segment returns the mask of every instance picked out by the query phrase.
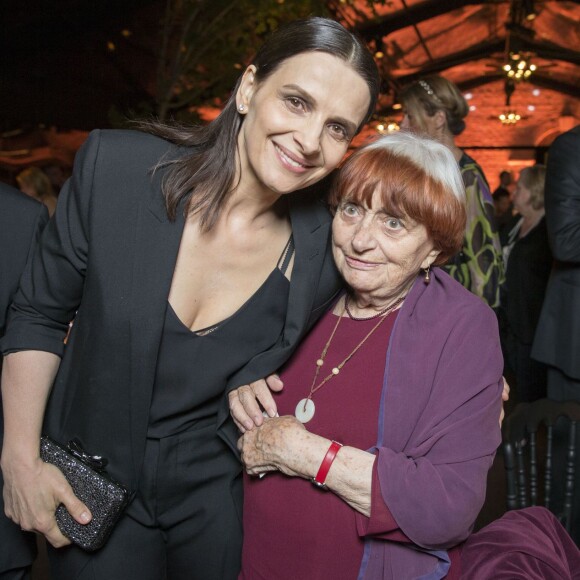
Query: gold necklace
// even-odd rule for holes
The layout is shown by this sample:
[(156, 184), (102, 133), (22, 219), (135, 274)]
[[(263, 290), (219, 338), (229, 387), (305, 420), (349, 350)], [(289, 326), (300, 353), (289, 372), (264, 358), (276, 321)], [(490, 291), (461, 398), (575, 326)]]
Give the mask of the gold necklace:
[(336, 323), (330, 336), (323, 349), (319, 359), (317, 359), (315, 372), (308, 396), (300, 400), (295, 409), (295, 417), (302, 423), (307, 423), (312, 419), (315, 413), (315, 405), (311, 397), (333, 377), (338, 375), (345, 364), (349, 361), (386, 319), (388, 315), (398, 306), (403, 302), (404, 297), (397, 301), (384, 311), (380, 319), (367, 334), (345, 358), (335, 367), (333, 367), (331, 371), (320, 383), (316, 384), (320, 371), (329, 348), (344, 315), (346, 311), (346, 305), (347, 299), (345, 295), (345, 302), (341, 313)]
[(353, 315), (348, 305), (349, 296), (345, 296), (345, 308), (346, 312), (351, 319), (357, 321), (362, 321), (371, 320), (378, 317), (387, 315), (404, 301), (406, 294), (398, 299), (389, 306), (377, 313), (371, 316), (367, 317), (357, 317)]

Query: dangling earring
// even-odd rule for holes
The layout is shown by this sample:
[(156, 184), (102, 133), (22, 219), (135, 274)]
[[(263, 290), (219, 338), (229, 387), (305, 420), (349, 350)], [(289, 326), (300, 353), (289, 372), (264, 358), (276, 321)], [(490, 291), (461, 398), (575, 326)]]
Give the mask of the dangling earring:
[(424, 282), (427, 286), (430, 282), (430, 265), (426, 268), (424, 269), (425, 273), (424, 280)]

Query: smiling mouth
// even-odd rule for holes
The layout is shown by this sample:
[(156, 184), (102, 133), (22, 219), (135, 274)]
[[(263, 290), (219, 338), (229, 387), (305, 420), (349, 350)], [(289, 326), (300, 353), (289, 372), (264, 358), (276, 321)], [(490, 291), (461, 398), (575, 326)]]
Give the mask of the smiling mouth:
[(312, 166), (299, 161), (292, 157), (279, 146), (276, 144), (274, 144), (275, 149), (282, 160), (285, 164), (291, 168), (299, 170), (304, 171), (314, 166)]
[(351, 256), (345, 255), (345, 259), (349, 266), (358, 269), (371, 269), (376, 267), (378, 263), (369, 262), (355, 258)]

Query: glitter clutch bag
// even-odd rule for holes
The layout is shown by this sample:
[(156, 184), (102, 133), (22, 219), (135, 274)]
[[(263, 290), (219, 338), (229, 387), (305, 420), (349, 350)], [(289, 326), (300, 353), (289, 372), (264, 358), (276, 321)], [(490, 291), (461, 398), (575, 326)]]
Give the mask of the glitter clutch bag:
[(73, 438), (65, 448), (44, 435), (41, 439), (40, 456), (43, 461), (53, 464), (61, 470), (76, 495), (90, 510), (93, 517), (87, 525), (79, 524), (68, 512), (63, 504), (59, 505), (55, 514), (57, 523), (62, 534), (84, 550), (93, 551), (103, 546), (128, 502), (129, 493), (122, 485), (110, 478), (105, 469), (107, 460), (99, 456), (91, 456), (86, 454), (78, 440)]

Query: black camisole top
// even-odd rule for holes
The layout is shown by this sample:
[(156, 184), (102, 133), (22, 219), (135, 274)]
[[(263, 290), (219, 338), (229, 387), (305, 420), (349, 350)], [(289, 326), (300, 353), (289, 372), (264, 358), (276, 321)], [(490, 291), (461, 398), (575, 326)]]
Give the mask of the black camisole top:
[(259, 289), (229, 318), (207, 329), (192, 332), (178, 317), (168, 301), (159, 352), (149, 417), (148, 438), (162, 438), (195, 428), (198, 423), (205, 425), (215, 417), (229, 377), (245, 365), (251, 358), (273, 346), (282, 333), (287, 310), (289, 282), (285, 274), (294, 250), (293, 241), (291, 237), (277, 266), (271, 273)]

